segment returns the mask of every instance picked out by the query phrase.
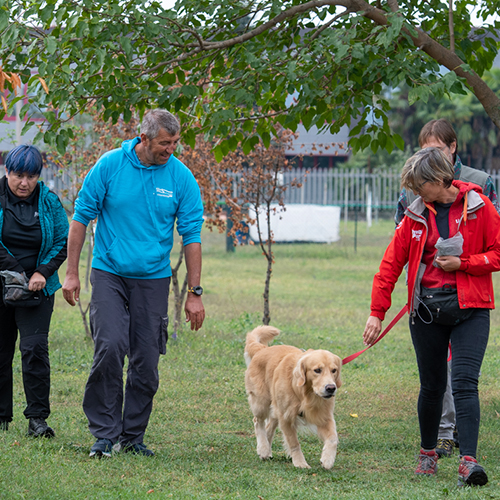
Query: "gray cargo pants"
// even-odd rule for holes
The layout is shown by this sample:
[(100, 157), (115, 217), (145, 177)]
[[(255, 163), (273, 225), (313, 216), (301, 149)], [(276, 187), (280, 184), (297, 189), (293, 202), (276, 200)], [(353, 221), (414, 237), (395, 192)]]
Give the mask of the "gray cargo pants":
[[(159, 385), (158, 367), (159, 355), (165, 353), (167, 339), (169, 278), (155, 279), (135, 279), (125, 278), (94, 268), (91, 273), (92, 295), (90, 309), (91, 330), (94, 341), (94, 360), (85, 389), (83, 408), (88, 419), (90, 432), (97, 438), (105, 438), (115, 442), (136, 444), (142, 442), (152, 409), (153, 399)], [(123, 373), (125, 356), (129, 356), (124, 396), (123, 391)]]

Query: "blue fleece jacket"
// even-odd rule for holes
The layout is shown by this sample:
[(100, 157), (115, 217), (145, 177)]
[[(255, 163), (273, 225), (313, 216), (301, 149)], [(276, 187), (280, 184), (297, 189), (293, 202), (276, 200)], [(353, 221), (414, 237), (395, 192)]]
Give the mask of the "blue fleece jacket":
[[(57, 271), (66, 258), (66, 245), (69, 225), (66, 213), (57, 195), (51, 191), (43, 182), (39, 181), (40, 187), (38, 205), (39, 217), (42, 235), (42, 242), (38, 257), (36, 271), (40, 272), (46, 279), (46, 285), (43, 290), (44, 294), (49, 296), (54, 294), (61, 287)], [(12, 270), (22, 272), (22, 268), (14, 257), (1, 240), (4, 216), (2, 208), (0, 204), (0, 269)], [(0, 196), (5, 196), (7, 181), (5, 177), (0, 180)]]
[(201, 242), (200, 235), (203, 218), (203, 207), (198, 185), (190, 170), (180, 161), (172, 155), (165, 165), (144, 166), (139, 162), (134, 148), (141, 138), (122, 142), (122, 147), (104, 154), (87, 174), (75, 205), (74, 220), (86, 225), (97, 217), (92, 267), (127, 278), (150, 279), (162, 278), (171, 276), (170, 253), (173, 243), (174, 220), (177, 220), (177, 230), (185, 245)]

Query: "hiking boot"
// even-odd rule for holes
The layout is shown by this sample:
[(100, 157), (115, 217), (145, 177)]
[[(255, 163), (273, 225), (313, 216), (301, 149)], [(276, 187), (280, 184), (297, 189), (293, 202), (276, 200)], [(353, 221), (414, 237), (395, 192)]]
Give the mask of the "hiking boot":
[(107, 457), (111, 457), (113, 449), (113, 442), (110, 440), (105, 438), (101, 438), (96, 440), (90, 451), (89, 457), (95, 457), (100, 458), (104, 456)]
[(30, 418), (29, 421), (28, 431), (28, 435), (36, 438), (39, 437), (53, 438), (55, 435), (54, 430), (48, 426), (44, 418)]
[(438, 439), (437, 441), (437, 445), (435, 449), (436, 453), (437, 453), (439, 458), (444, 457), (451, 457), (452, 453), (453, 453), (454, 443), (453, 439)]
[(150, 457), (154, 456), (154, 452), (153, 451), (148, 449), (144, 443), (137, 443), (133, 444), (127, 443), (123, 443), (121, 447), (124, 453), (132, 453), (138, 455), (146, 456)]
[(460, 459), (458, 474), (459, 472), (458, 482), (458, 486), (460, 487), (468, 485), (469, 486), (483, 486), (488, 482), (488, 478), (486, 473), (483, 467), (477, 463), (476, 459), (470, 456), (465, 456)]
[(420, 452), (417, 467), (414, 474), (420, 475), (424, 475), (431, 476), (436, 474), (438, 466), (437, 463), (438, 457), (437, 453), (433, 450), (427, 452), (421, 449)]

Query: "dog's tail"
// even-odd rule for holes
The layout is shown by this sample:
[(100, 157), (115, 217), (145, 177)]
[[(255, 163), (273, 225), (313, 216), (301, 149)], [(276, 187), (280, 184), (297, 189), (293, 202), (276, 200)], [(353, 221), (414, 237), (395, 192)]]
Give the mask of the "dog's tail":
[(244, 357), (247, 365), (248, 366), (251, 360), (257, 352), (267, 347), (269, 342), (281, 332), (277, 328), (270, 326), (259, 326), (247, 334)]

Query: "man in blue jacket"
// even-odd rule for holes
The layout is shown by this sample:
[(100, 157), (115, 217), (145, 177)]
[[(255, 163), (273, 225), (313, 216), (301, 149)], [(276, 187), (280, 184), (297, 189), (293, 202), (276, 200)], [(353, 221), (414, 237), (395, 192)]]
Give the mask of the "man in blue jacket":
[[(166, 351), (168, 315), (168, 297), (171, 273), (170, 254), (173, 243), (174, 220), (184, 243), (189, 291), (185, 307), (186, 319), (194, 330), (201, 328), (205, 316), (200, 287), (201, 263), (201, 232), (203, 209), (199, 188), (190, 170), (173, 155), (179, 140), (180, 124), (169, 111), (156, 109), (146, 114), (142, 122), (140, 136), (122, 143), (121, 148), (107, 152), (98, 161), (86, 177), (76, 203), (68, 241), (68, 262), (63, 294), (69, 304), (74, 305), (79, 298), (80, 288), (78, 265), (88, 223), (97, 218), (91, 276), (92, 292), (90, 311), (91, 328), (94, 341), (94, 359), (85, 391), (83, 407), (89, 422), (89, 429), (96, 439), (89, 456), (110, 456), (113, 449), (149, 456), (155, 454), (142, 443), (152, 408), (153, 398), (159, 386), (158, 367), (159, 355)], [(123, 368), (126, 354), (129, 360), (125, 390), (123, 395)]]

